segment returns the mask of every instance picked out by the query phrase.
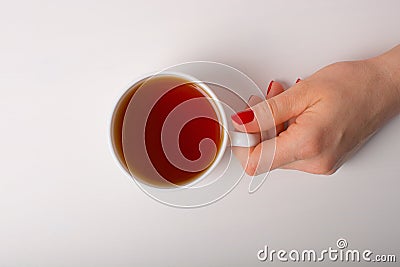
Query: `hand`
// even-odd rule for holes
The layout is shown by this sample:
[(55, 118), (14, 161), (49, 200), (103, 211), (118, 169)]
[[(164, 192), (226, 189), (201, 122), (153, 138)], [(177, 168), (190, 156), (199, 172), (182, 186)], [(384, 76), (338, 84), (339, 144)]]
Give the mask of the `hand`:
[[(301, 81), (285, 91), (278, 82), (273, 82), (266, 101), (262, 101), (258, 104), (250, 103), (250, 108), (231, 117), (235, 127), (238, 131), (249, 132), (256, 132), (268, 130), (275, 126), (271, 124), (267, 116), (270, 110), (274, 118), (278, 135), (274, 138), (265, 141), (250, 149), (235, 147), (234, 152), (249, 175), (257, 175), (268, 171), (269, 165), (264, 152), (276, 143), (276, 149), (271, 169), (281, 168), (288, 169), (294, 169), (317, 174), (332, 174), (340, 167), (347, 158), (363, 144), (388, 120), (400, 112), (400, 45), (382, 56), (366, 60), (336, 63), (325, 67), (306, 79)], [(288, 125), (286, 131), (282, 126), (286, 121)]]

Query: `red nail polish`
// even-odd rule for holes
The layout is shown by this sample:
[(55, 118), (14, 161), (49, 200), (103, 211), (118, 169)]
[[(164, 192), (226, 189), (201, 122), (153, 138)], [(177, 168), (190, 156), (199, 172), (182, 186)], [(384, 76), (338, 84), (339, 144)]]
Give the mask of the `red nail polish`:
[(268, 95), (272, 87), (272, 85), (274, 81), (272, 80), (271, 80), (268, 86), (267, 91), (267, 95)]
[(302, 79), (298, 78), (295, 83), (299, 83), (301, 80)]
[(254, 120), (254, 114), (252, 110), (251, 109), (247, 109), (249, 110), (242, 111), (235, 114), (231, 116), (232, 120), (240, 125), (248, 123)]

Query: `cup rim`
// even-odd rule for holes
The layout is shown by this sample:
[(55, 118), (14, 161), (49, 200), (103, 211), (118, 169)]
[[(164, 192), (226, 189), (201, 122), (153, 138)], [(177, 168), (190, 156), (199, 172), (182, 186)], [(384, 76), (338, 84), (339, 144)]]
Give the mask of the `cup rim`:
[[(216, 167), (222, 159), (228, 145), (228, 126), (226, 114), (220, 101), (211, 88), (198, 78), (185, 73), (172, 71), (160, 71), (142, 75), (140, 76), (128, 84), (127, 88), (124, 88), (122, 94), (120, 94), (112, 107), (112, 111), (108, 120), (109, 138), (109, 146), (111, 150), (113, 158), (124, 173), (141, 185), (150, 186), (150, 187), (165, 190), (176, 190), (189, 188), (202, 180), (210, 174)], [(115, 143), (113, 139), (114, 119), (114, 115), (124, 96), (140, 82), (146, 79), (157, 76), (165, 76), (175, 76), (194, 83), (202, 89), (204, 93), (208, 95), (213, 101), (211, 104), (218, 116), (219, 122), (222, 129), (222, 141), (214, 160), (210, 166), (200, 175), (192, 181), (183, 185), (176, 185), (170, 182), (171, 186), (160, 187), (150, 183), (142, 182), (141, 179), (135, 176), (116, 154)]]

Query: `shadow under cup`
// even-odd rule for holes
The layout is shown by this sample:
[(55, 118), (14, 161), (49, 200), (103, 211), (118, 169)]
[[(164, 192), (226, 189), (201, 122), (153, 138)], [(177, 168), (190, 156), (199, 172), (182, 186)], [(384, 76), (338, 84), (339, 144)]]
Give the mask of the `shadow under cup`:
[(183, 75), (167, 74), (158, 74), (138, 81), (127, 90), (120, 99), (115, 108), (112, 116), (110, 133), (113, 151), (118, 161), (128, 174), (140, 182), (154, 187), (165, 188), (170, 188), (188, 185), (207, 175), (218, 162), (224, 152), (227, 136), (222, 124), (223, 119), (216, 98), (205, 85)]

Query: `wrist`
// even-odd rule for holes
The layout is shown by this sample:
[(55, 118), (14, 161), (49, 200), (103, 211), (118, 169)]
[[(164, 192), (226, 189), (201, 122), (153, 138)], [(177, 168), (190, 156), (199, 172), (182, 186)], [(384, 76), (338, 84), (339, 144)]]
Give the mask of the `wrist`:
[(371, 75), (375, 80), (374, 84), (376, 88), (380, 88), (383, 92), (382, 93), (387, 96), (387, 107), (393, 112), (392, 116), (396, 115), (400, 113), (400, 44), (394, 48), (383, 54), (373, 58), (365, 60), (366, 61), (373, 71), (375, 75)]
[(385, 77), (387, 81), (393, 89), (400, 93), (400, 45), (399, 45), (384, 53), (383, 54), (371, 59), (371, 60), (376, 62), (377, 66), (378, 66)]

